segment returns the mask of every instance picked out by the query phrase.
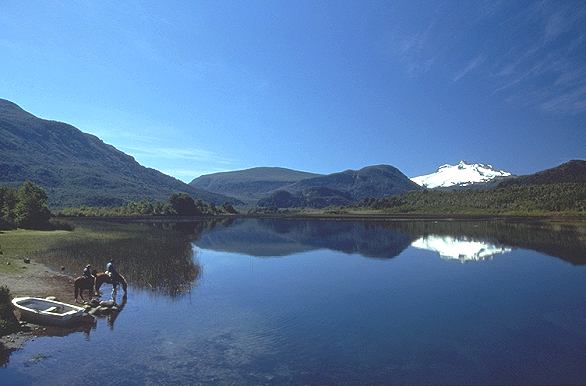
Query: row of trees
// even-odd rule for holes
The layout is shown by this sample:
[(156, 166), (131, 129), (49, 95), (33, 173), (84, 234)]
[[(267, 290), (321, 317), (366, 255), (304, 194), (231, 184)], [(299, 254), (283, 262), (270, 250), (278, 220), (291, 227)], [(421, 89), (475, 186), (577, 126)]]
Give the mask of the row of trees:
[(586, 214), (586, 184), (568, 183), (533, 185), (525, 186), (514, 186), (483, 191), (467, 190), (446, 192), (429, 190), (409, 192), (405, 194), (377, 199), (372, 198), (362, 201), (357, 207), (380, 209), (393, 213), (429, 213), (470, 214), (542, 214), (559, 213), (581, 215)]
[[(209, 216), (238, 213), (231, 204), (225, 203), (220, 206), (206, 203), (200, 200), (195, 200), (190, 196), (184, 193), (178, 193), (170, 196), (168, 202), (158, 202), (147, 200), (129, 202), (127, 205), (119, 207), (92, 207), (66, 208), (57, 212), (57, 216)], [(9, 187), (0, 187), (0, 229), (13, 229), (17, 228), (34, 229), (47, 229), (51, 228), (49, 221), (52, 215), (47, 203), (47, 196), (43, 189), (30, 181), (26, 181), (16, 189)]]
[(90, 207), (84, 206), (77, 208), (66, 208), (57, 212), (58, 216), (100, 217), (116, 216), (121, 217), (144, 216), (210, 216), (226, 214), (234, 214), (238, 213), (231, 204), (225, 203), (221, 206), (206, 203), (200, 200), (195, 200), (190, 196), (184, 193), (177, 193), (170, 196), (167, 202), (154, 201), (148, 200), (132, 201), (124, 206), (116, 207)]
[(16, 189), (9, 187), (0, 187), (0, 229), (13, 229), (17, 227), (32, 229), (43, 229), (48, 227), (51, 214), (48, 208), (47, 201), (47, 196), (43, 189), (29, 181), (26, 181)]

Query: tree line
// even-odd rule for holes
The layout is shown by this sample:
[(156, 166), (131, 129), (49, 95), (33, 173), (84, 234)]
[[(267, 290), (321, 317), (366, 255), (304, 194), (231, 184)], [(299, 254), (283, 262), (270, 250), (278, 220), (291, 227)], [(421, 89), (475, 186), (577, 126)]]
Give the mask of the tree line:
[[(135, 216), (212, 216), (238, 213), (231, 204), (227, 203), (217, 206), (212, 203), (208, 204), (200, 200), (195, 200), (190, 196), (184, 193), (177, 193), (171, 195), (167, 202), (153, 201), (149, 200), (131, 201), (124, 206), (114, 207), (93, 207), (83, 206), (75, 208), (67, 208), (56, 211), (55, 216), (62, 216), (99, 217), (118, 216), (128, 217)], [(14, 229), (18, 228), (31, 229), (51, 229), (52, 225), (49, 221), (53, 214), (49, 209), (47, 195), (41, 187), (27, 180), (17, 188), (9, 187), (0, 187), (0, 229)]]
[(146, 199), (138, 201), (131, 201), (124, 206), (112, 207), (92, 207), (84, 206), (73, 208), (65, 208), (56, 212), (57, 216), (98, 217), (122, 217), (145, 216), (212, 216), (238, 213), (232, 205), (228, 203), (218, 206), (212, 203), (207, 203), (200, 200), (195, 200), (187, 194), (183, 193), (175, 193), (170, 196), (167, 202), (155, 201)]
[(486, 190), (437, 191), (433, 190), (413, 191), (400, 195), (377, 199), (373, 198), (365, 199), (354, 207), (382, 210), (389, 213), (464, 214), (508, 214), (512, 215), (543, 214), (551, 214), (560, 213), (572, 215), (586, 215), (586, 184), (574, 183), (560, 183), (554, 184), (515, 186)]
[(0, 187), (0, 229), (12, 229), (16, 228), (37, 229), (45, 229), (50, 226), (49, 221), (51, 214), (47, 204), (47, 196), (43, 189), (28, 180), (17, 188), (7, 187)]

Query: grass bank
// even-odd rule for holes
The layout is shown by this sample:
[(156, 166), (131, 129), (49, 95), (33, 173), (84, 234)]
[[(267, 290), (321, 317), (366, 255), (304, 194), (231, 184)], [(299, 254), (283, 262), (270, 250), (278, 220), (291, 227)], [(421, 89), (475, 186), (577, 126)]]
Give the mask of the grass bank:
[(49, 231), (29, 230), (21, 229), (0, 231), (0, 273), (20, 273), (26, 271), (27, 265), (23, 263), (25, 258), (41, 254), (42, 252), (50, 250), (64, 243), (71, 243), (79, 241), (104, 240), (115, 240), (126, 237), (124, 232), (116, 232), (87, 227), (82, 225), (78, 225), (72, 230), (53, 230)]

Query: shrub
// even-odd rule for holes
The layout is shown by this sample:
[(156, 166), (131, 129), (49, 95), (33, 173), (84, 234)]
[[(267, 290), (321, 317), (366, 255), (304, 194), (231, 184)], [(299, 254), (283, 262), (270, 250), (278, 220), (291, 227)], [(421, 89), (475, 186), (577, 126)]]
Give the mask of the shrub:
[(10, 292), (7, 286), (2, 285), (0, 288), (0, 336), (11, 333), (18, 330), (19, 325), (13, 313), (11, 298)]

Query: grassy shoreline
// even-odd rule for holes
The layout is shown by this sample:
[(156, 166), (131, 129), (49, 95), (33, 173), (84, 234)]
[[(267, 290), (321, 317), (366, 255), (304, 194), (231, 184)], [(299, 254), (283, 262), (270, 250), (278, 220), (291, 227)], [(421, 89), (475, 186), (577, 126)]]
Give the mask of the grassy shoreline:
[(34, 258), (44, 251), (50, 250), (63, 242), (72, 242), (80, 240), (116, 240), (125, 237), (125, 233), (117, 233), (97, 230), (81, 225), (71, 230), (40, 230), (20, 229), (4, 230), (0, 231), (0, 250), (2, 250), (2, 254), (0, 254), (0, 273), (4, 273), (19, 274), (25, 272), (29, 266), (28, 264), (22, 264), (25, 258)]

